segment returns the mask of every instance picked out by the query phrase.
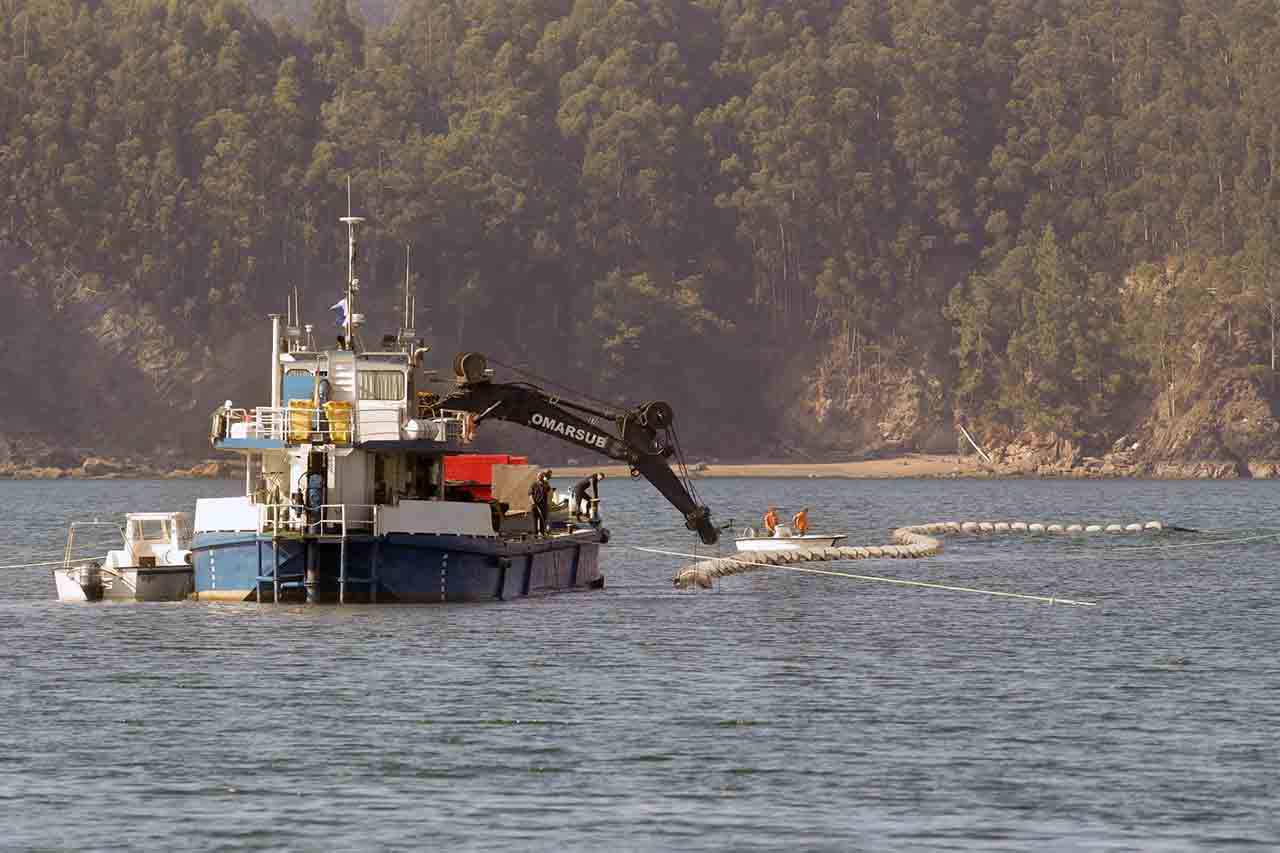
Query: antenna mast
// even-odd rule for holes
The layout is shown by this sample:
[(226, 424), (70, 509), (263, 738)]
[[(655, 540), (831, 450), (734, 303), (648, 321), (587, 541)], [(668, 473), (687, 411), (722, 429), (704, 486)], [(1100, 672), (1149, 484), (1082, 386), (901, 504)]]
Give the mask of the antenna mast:
[(410, 267), (410, 245), (406, 245), (406, 270), (403, 313), (402, 318), (401, 338), (403, 342), (411, 344), (412, 338), (416, 335), (414, 298), (411, 290)]
[(363, 217), (353, 216), (351, 212), (351, 197), (350, 176), (347, 180), (348, 214), (340, 220), (347, 225), (349, 241), (349, 268), (346, 291), (346, 305), (344, 331), (348, 349), (354, 350), (354, 341), (353, 336), (355, 299), (354, 294), (359, 288), (359, 282), (355, 275), (356, 247), (355, 226), (364, 221)]

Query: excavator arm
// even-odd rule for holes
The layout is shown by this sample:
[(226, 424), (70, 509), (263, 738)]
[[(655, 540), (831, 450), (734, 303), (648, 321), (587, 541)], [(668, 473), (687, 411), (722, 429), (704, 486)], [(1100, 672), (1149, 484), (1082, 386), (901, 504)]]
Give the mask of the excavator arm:
[(490, 380), (486, 361), (480, 353), (460, 353), (453, 362), (458, 387), (438, 403), (441, 408), (475, 413), (477, 422), (490, 418), (511, 422), (558, 438), (573, 445), (602, 454), (630, 466), (633, 472), (646, 478), (684, 517), (687, 528), (698, 533), (704, 544), (716, 544), (720, 531), (711, 521), (711, 510), (697, 502), (667, 461), (673, 448), (665, 439), (674, 418), (671, 406), (661, 402), (649, 403), (615, 417), (558, 399), (531, 385), (497, 383)]

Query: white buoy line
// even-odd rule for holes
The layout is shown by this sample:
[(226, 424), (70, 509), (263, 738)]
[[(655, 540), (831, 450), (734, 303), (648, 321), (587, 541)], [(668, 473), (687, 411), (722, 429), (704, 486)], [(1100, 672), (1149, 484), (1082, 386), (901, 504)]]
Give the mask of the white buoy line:
[[(815, 561), (840, 561), (883, 558), (923, 558), (937, 555), (943, 548), (941, 537), (948, 535), (1026, 534), (1071, 537), (1087, 534), (1153, 533), (1168, 529), (1183, 530), (1187, 528), (1168, 528), (1162, 522), (1093, 524), (986, 521), (951, 521), (904, 526), (891, 531), (892, 544), (869, 546), (832, 546), (786, 550), (740, 552), (736, 555), (704, 557), (680, 552), (665, 552), (660, 549), (638, 549), (688, 558), (695, 561), (677, 573), (673, 579), (674, 585), (681, 588), (712, 588), (715, 579), (765, 568), (779, 568), (807, 573), (843, 576), (859, 579), (995, 595), (1003, 592), (882, 577), (795, 567), (788, 564)], [(1010, 593), (1006, 596), (1045, 601), (1064, 601), (1056, 596), (1035, 596), (1019, 593)], [(1071, 556), (1078, 560), (1086, 552), (1077, 552)]]
[[(1113, 557), (1146, 552), (1155, 552), (1227, 546), (1267, 540), (1280, 540), (1280, 529), (1273, 532), (1234, 538), (1218, 538), (1186, 543), (1171, 543), (1147, 545), (1118, 545), (1109, 548), (1083, 547), (1061, 554), (1038, 554), (1035, 559), (1040, 562), (1051, 561), (1074, 561), (1084, 557)], [(1027, 558), (1024, 551), (1010, 554), (983, 554), (981, 559), (988, 562), (1007, 561), (1023, 561)], [(1194, 532), (1202, 535), (1216, 531), (1208, 531), (1199, 529)]]
[[(898, 585), (1010, 598), (1076, 606), (1094, 607), (1097, 603), (1055, 596), (1047, 596), (961, 586), (868, 575), (771, 563), (758, 562), (738, 557), (721, 558), (742, 567), (753, 567), (779, 569), (801, 573), (839, 577)], [(649, 553), (697, 559), (696, 555), (673, 551), (637, 546), (622, 546), (635, 550)], [(690, 570), (686, 570), (676, 577), (675, 584), (683, 588), (691, 585), (704, 586), (700, 580), (689, 579), (682, 583), (680, 577)], [(758, 557), (758, 552), (743, 552)], [(704, 585), (710, 587), (709, 577)]]

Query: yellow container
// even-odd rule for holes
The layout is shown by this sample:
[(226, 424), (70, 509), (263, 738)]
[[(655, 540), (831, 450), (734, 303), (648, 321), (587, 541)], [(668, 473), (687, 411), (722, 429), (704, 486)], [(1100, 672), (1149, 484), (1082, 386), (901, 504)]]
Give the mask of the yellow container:
[(288, 436), (289, 442), (295, 444), (309, 442), (316, 409), (312, 402), (305, 400), (294, 399), (288, 402)]
[(325, 415), (328, 421), (330, 440), (336, 444), (343, 444), (350, 443), (352, 439), (352, 403), (345, 401), (330, 401), (323, 404)]

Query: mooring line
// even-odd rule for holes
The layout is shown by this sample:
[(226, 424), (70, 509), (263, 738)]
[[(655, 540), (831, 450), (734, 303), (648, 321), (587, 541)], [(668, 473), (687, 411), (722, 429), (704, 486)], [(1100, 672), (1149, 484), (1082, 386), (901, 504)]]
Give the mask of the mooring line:
[(39, 562), (16, 564), (0, 566), (0, 570), (28, 568), (57, 565), (63, 565), (64, 560), (57, 560), (55, 561)]
[[(23, 563), (0, 566), (0, 570), (47, 566), (54, 565), (63, 565), (64, 559), (52, 560), (53, 561)], [(81, 560), (103, 555), (105, 550), (91, 550), (93, 551), (77, 552), (72, 555), (72, 560)], [(105, 549), (108, 550), (119, 550), (117, 549)]]
[[(1046, 602), (1052, 604), (1063, 604), (1090, 607), (1097, 606), (1096, 602), (1077, 600), (1053, 596), (1045, 596), (966, 587), (877, 576), (873, 576), (827, 570), (810, 569), (791, 565), (777, 565), (750, 561), (730, 556), (723, 558), (740, 564), (812, 574), (832, 576), (909, 586), (963, 592)], [(704, 559), (693, 554), (629, 545), (621, 545), (624, 547), (643, 552), (694, 559)]]

